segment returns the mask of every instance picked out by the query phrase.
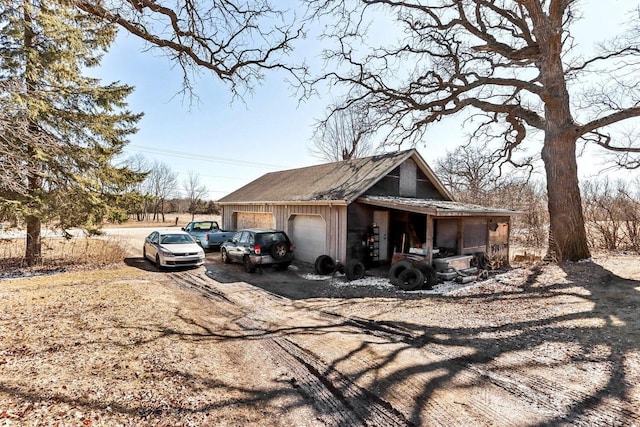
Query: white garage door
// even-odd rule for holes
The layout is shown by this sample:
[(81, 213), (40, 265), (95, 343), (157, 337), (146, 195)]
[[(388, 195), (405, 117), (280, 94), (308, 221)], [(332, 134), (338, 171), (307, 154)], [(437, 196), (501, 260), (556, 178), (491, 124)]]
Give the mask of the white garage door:
[(295, 259), (306, 262), (313, 263), (319, 255), (326, 254), (326, 225), (324, 219), (318, 215), (296, 215), (293, 220), (292, 238), (295, 249), (294, 248)]
[(255, 228), (265, 228), (270, 229), (275, 228), (275, 222), (274, 217), (272, 213), (265, 213), (243, 212), (236, 212), (236, 229)]

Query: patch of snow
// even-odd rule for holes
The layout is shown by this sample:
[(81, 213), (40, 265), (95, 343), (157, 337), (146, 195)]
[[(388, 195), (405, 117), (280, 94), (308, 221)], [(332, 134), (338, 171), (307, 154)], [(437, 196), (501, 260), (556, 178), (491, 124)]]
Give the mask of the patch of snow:
[(517, 287), (522, 281), (526, 271), (521, 269), (515, 269), (504, 272), (495, 273), (488, 279), (463, 284), (455, 281), (446, 281), (437, 283), (432, 289), (423, 289), (408, 291), (404, 291), (391, 284), (387, 277), (367, 276), (358, 280), (348, 281), (345, 275), (336, 272), (332, 275), (319, 275), (310, 273), (298, 275), (303, 279), (313, 281), (327, 281), (329, 285), (337, 288), (356, 287), (366, 287), (374, 289), (391, 290), (412, 295), (432, 295), (455, 296), (466, 296), (479, 293), (501, 292), (507, 289), (512, 292), (512, 287)]
[[(22, 239), (26, 238), (26, 230), (11, 229), (0, 230), (0, 239)], [(41, 229), (41, 238), (50, 238), (63, 237), (63, 231), (57, 230)], [(67, 230), (68, 232), (75, 237), (79, 237), (83, 236), (83, 231), (78, 229)]]
[(299, 276), (303, 278), (303, 279), (313, 281), (320, 281), (327, 280), (331, 279), (331, 276), (326, 276), (308, 273)]
[(486, 281), (478, 281), (465, 284), (461, 284), (454, 282), (444, 282), (449, 285), (443, 290), (442, 294), (446, 296), (462, 296), (466, 294), (471, 290), (484, 285)]
[(358, 286), (371, 287), (381, 289), (392, 288), (394, 287), (387, 278), (378, 277), (372, 276), (366, 276), (361, 279), (351, 281), (341, 280), (332, 280), (330, 284), (337, 286)]

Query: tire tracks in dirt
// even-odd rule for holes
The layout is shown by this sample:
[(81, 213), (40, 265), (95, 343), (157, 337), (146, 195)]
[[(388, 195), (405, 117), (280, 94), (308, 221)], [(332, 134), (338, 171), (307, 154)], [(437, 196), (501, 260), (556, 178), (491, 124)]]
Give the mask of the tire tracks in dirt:
[[(315, 409), (320, 420), (327, 425), (338, 426), (348, 426), (359, 425), (384, 427), (389, 426), (413, 426), (414, 424), (408, 420), (388, 402), (360, 387), (336, 370), (327, 365), (315, 355), (287, 338), (279, 336), (266, 336), (262, 341), (262, 346), (277, 362), (280, 366), (286, 367), (291, 376), (290, 385), (297, 389)], [(172, 279), (182, 286), (191, 288), (201, 293), (206, 297), (219, 302), (237, 306), (238, 304), (221, 291), (209, 286), (210, 280), (192, 272), (170, 273)], [(258, 319), (246, 316), (237, 323), (248, 330), (254, 330), (263, 326)], [(272, 302), (283, 303), (284, 298), (262, 291), (247, 290), (257, 299), (265, 298)]]
[[(550, 417), (557, 417), (564, 421), (593, 426), (632, 425), (638, 425), (640, 421), (640, 414), (622, 407), (611, 405), (605, 410), (600, 409), (595, 413), (586, 408), (596, 400), (592, 394), (570, 387), (565, 383), (537, 375), (519, 372), (517, 378), (482, 367), (485, 361), (482, 356), (457, 355), (443, 351), (435, 345), (424, 350), (448, 358), (447, 362), (460, 372), (463, 377), (472, 377), (467, 373), (474, 373), (498, 388), (505, 391), (519, 402), (525, 402), (531, 406), (540, 409)], [(362, 328), (363, 333), (369, 333), (377, 337), (392, 340), (400, 339), (410, 345), (421, 347), (428, 344), (425, 340), (399, 325), (388, 322), (381, 323), (361, 318), (346, 318), (350, 322)], [(479, 412), (483, 412), (493, 420), (504, 422), (508, 421), (498, 412), (484, 405), (478, 405), (475, 409)], [(520, 363), (534, 365), (539, 362), (529, 356)], [(583, 410), (578, 413), (567, 413), (572, 405)], [(338, 314), (321, 310), (328, 315), (344, 318)]]
[[(291, 376), (290, 382), (316, 410), (319, 419), (326, 425), (339, 426), (413, 426), (421, 424), (419, 415), (409, 419), (405, 413), (411, 413), (411, 408), (397, 408), (390, 402), (359, 386), (335, 369), (324, 362), (315, 354), (284, 337), (264, 335), (263, 346), (278, 364), (285, 367)], [(217, 289), (213, 289), (208, 278), (204, 278), (193, 272), (171, 273), (175, 281), (200, 293), (209, 298), (250, 310), (238, 323), (241, 327), (252, 331), (269, 329), (265, 325), (266, 319), (293, 310), (288, 299), (261, 289), (247, 288), (232, 297)], [(366, 319), (345, 316), (327, 310), (313, 309), (313, 316), (329, 325), (339, 323), (353, 328), (354, 333), (372, 336), (387, 342), (402, 342), (414, 345), (412, 333), (390, 323), (379, 323)], [(442, 405), (438, 399), (428, 399), (423, 405), (422, 411), (429, 414), (429, 425), (451, 425), (459, 414), (459, 409), (464, 409), (466, 413), (478, 415), (478, 425), (484, 424), (488, 418), (500, 425), (513, 425), (512, 421), (482, 402), (467, 403), (449, 402), (454, 404)], [(402, 386), (403, 394), (412, 398), (421, 394), (425, 384), (419, 380), (407, 379)], [(378, 369), (378, 363), (362, 355), (358, 358), (363, 371)], [(473, 374), (464, 371), (461, 375), (472, 381)], [(276, 313), (277, 308), (283, 308), (282, 313)], [(405, 397), (399, 400), (406, 403)], [(242, 303), (235, 302), (237, 297)]]
[[(316, 410), (319, 419), (328, 425), (410, 426), (424, 422), (423, 415), (428, 414), (429, 425), (451, 425), (461, 414), (475, 424), (511, 425), (536, 423), (545, 420), (599, 426), (639, 424), (640, 415), (623, 407), (608, 405), (605, 411), (592, 412), (588, 407), (594, 399), (593, 394), (568, 386), (560, 379), (552, 380), (520, 370), (516, 375), (497, 371), (485, 365), (492, 357), (479, 354), (458, 353), (450, 346), (445, 348), (398, 324), (342, 315), (328, 310), (315, 308), (308, 312), (316, 320), (330, 325), (338, 323), (353, 328), (354, 333), (372, 337), (390, 343), (402, 343), (425, 354), (425, 360), (441, 359), (433, 364), (454, 373), (457, 382), (471, 384), (481, 383), (488, 387), (486, 399), (456, 401), (455, 396), (444, 400), (428, 397), (419, 403), (420, 407), (407, 405), (406, 399), (419, 399), (425, 392), (424, 380), (406, 377), (395, 393), (401, 391), (405, 396), (399, 398), (399, 406), (358, 385), (312, 352), (285, 337), (267, 333), (262, 343), (265, 350), (291, 374), (291, 386), (296, 388)], [(220, 289), (207, 277), (195, 272), (170, 273), (177, 284), (194, 289), (213, 301), (234, 306), (247, 312), (238, 325), (249, 330), (269, 330), (269, 323), (280, 317), (300, 315), (288, 299), (258, 288), (244, 287), (241, 291), (233, 290), (229, 293)], [(358, 355), (358, 361), (363, 371), (378, 369), (378, 363), (364, 355)], [(510, 405), (521, 409), (520, 413), (506, 415), (496, 403), (503, 407)], [(435, 381), (440, 390), (450, 387), (446, 381)], [(540, 363), (533, 358), (525, 358), (522, 363)], [(527, 421), (527, 413), (536, 415)]]

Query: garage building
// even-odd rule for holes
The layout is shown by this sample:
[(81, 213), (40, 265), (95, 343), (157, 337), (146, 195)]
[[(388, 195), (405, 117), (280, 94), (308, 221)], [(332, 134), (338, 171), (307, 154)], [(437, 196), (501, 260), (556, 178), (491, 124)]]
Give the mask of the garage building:
[(333, 259), (345, 263), (354, 257), (368, 265), (388, 263), (396, 252), (421, 254), (429, 259), (449, 256), (485, 253), (491, 258), (508, 259), (510, 221), (514, 211), (457, 203), (417, 151), (413, 149), (398, 152), (283, 171), (268, 173), (221, 199), (223, 228), (234, 230), (245, 228), (273, 228), (285, 230), (294, 243), (296, 260), (313, 263), (319, 255), (330, 255)]

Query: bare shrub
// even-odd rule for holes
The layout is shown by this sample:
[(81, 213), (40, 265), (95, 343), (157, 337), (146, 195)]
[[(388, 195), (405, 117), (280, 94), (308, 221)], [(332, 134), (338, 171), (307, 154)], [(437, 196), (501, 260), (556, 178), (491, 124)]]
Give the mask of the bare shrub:
[(632, 183), (625, 181), (618, 181), (612, 182), (608, 179), (600, 180), (585, 181), (582, 187), (584, 211), (587, 228), (588, 241), (591, 248), (612, 251), (632, 251), (640, 253), (640, 198), (636, 191), (631, 191)]
[[(627, 248), (628, 249), (640, 254), (640, 190), (638, 190), (640, 183), (640, 179), (636, 179), (635, 181), (628, 185), (621, 194), (625, 202), (622, 207), (624, 220), (623, 227)], [(629, 188), (634, 188), (636, 192), (631, 192)]]
[(527, 181), (525, 182), (507, 182), (496, 190), (494, 206), (506, 207), (521, 212), (519, 215), (514, 216), (512, 223), (513, 234), (515, 242), (527, 247), (540, 248), (545, 247), (547, 243), (549, 224), (549, 220), (546, 195), (542, 184), (538, 182)]

